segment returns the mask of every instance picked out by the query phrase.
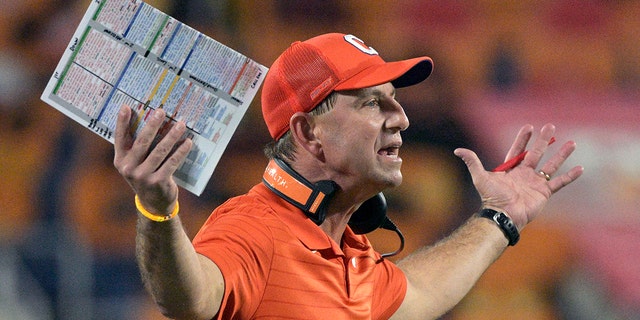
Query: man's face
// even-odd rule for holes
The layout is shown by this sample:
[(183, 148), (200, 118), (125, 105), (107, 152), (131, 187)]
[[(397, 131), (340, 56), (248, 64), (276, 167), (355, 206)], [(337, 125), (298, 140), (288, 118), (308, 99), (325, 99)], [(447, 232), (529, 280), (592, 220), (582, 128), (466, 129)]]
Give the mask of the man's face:
[(400, 170), (402, 161), (399, 155), (399, 150), (402, 143), (400, 132), (404, 130), (410, 125), (401, 105), (395, 100), (395, 89), (391, 83), (384, 84), (364, 89), (339, 92), (334, 108), (329, 112), (318, 116), (316, 129), (322, 143), (324, 155), (328, 166), (334, 175), (331, 179), (337, 182), (344, 188), (362, 188), (364, 192), (378, 192), (386, 188), (399, 185), (403, 179)]

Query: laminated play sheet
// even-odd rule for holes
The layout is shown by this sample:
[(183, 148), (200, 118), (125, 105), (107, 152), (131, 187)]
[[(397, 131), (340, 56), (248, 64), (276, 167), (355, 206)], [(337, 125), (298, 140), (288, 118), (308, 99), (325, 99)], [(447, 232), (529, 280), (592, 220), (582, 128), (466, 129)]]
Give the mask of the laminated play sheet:
[[(245, 56), (188, 26), (144, 2), (133, 0), (94, 0), (90, 4), (41, 97), (44, 101), (113, 144), (117, 115), (121, 106), (127, 105), (137, 114), (132, 130), (137, 132), (145, 125), (147, 117), (160, 107), (167, 113), (165, 129), (170, 127), (172, 122), (181, 121), (186, 123), (188, 136), (194, 142), (192, 151), (173, 177), (180, 186), (197, 195), (202, 193), (226, 147), (264, 79), (268, 69)], [(158, 138), (164, 133), (161, 128)]]

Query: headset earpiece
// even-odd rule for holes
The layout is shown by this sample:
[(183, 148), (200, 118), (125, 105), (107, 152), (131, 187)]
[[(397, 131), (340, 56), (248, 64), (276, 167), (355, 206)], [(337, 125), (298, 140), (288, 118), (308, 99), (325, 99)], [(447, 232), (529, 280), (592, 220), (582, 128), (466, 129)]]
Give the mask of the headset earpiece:
[(394, 252), (382, 254), (382, 257), (389, 257), (397, 254), (403, 250), (404, 246), (404, 237), (397, 226), (389, 219), (386, 213), (387, 209), (386, 199), (382, 193), (378, 193), (377, 195), (365, 201), (353, 214), (348, 224), (356, 234), (366, 234), (380, 228), (396, 232), (400, 239), (400, 248)]
[(365, 201), (352, 215), (348, 223), (352, 230), (357, 234), (364, 234), (369, 233), (382, 226), (387, 218), (386, 212), (387, 210), (387, 205), (385, 197), (382, 193), (378, 193), (377, 195)]

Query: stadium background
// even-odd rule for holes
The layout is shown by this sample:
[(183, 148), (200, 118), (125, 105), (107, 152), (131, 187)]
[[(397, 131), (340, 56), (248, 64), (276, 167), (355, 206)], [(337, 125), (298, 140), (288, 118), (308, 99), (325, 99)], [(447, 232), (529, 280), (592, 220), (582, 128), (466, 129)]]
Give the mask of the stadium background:
[[(640, 319), (640, 104), (640, 0), (479, 0), (387, 1), (355, 0), (276, 0), (254, 1), (159, 0), (148, 3), (267, 66), (293, 41), (332, 31), (355, 34), (390, 60), (429, 54), (435, 61), (435, 72), (427, 82), (398, 92), (411, 122), (402, 151), (405, 181), (400, 188), (387, 192), (389, 211), (408, 239), (406, 252), (444, 236), (480, 205), (461, 161), (452, 155), (453, 148), (464, 146), (478, 151), (487, 168), (498, 165), (521, 124), (530, 123), (538, 128), (549, 121), (557, 125), (557, 140), (577, 140), (578, 150), (567, 165), (584, 164), (585, 176), (552, 198), (545, 215), (524, 229), (522, 240), (489, 269), (469, 295), (443, 319)], [(11, 0), (0, 3), (0, 170), (4, 177), (0, 193), (0, 319), (162, 319), (141, 286), (134, 258), (135, 211), (132, 192), (112, 166), (112, 146), (39, 100), (40, 95), (89, 2), (83, 0)], [(202, 197), (181, 192), (182, 215), (191, 236), (213, 208), (231, 195), (243, 192), (259, 179), (266, 162), (261, 148), (269, 139), (256, 99), (238, 129)], [(370, 237), (380, 251), (392, 251), (397, 245), (395, 235), (377, 232)]]

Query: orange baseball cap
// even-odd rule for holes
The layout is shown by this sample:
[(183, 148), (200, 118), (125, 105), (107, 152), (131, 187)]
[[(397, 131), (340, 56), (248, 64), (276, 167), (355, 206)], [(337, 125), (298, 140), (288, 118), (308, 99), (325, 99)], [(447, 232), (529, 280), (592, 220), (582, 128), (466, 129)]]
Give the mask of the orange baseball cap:
[(333, 91), (357, 89), (365, 88), (390, 82), (397, 88), (410, 86), (425, 80), (431, 73), (433, 66), (432, 59), (426, 56), (394, 62), (385, 62), (374, 49), (355, 36), (338, 33), (330, 33), (317, 36), (308, 40), (295, 42), (274, 61), (264, 81), (261, 100), (263, 116), (272, 137), (277, 141), (289, 128), (289, 122), (292, 115), (298, 111), (309, 112), (314, 108)]

